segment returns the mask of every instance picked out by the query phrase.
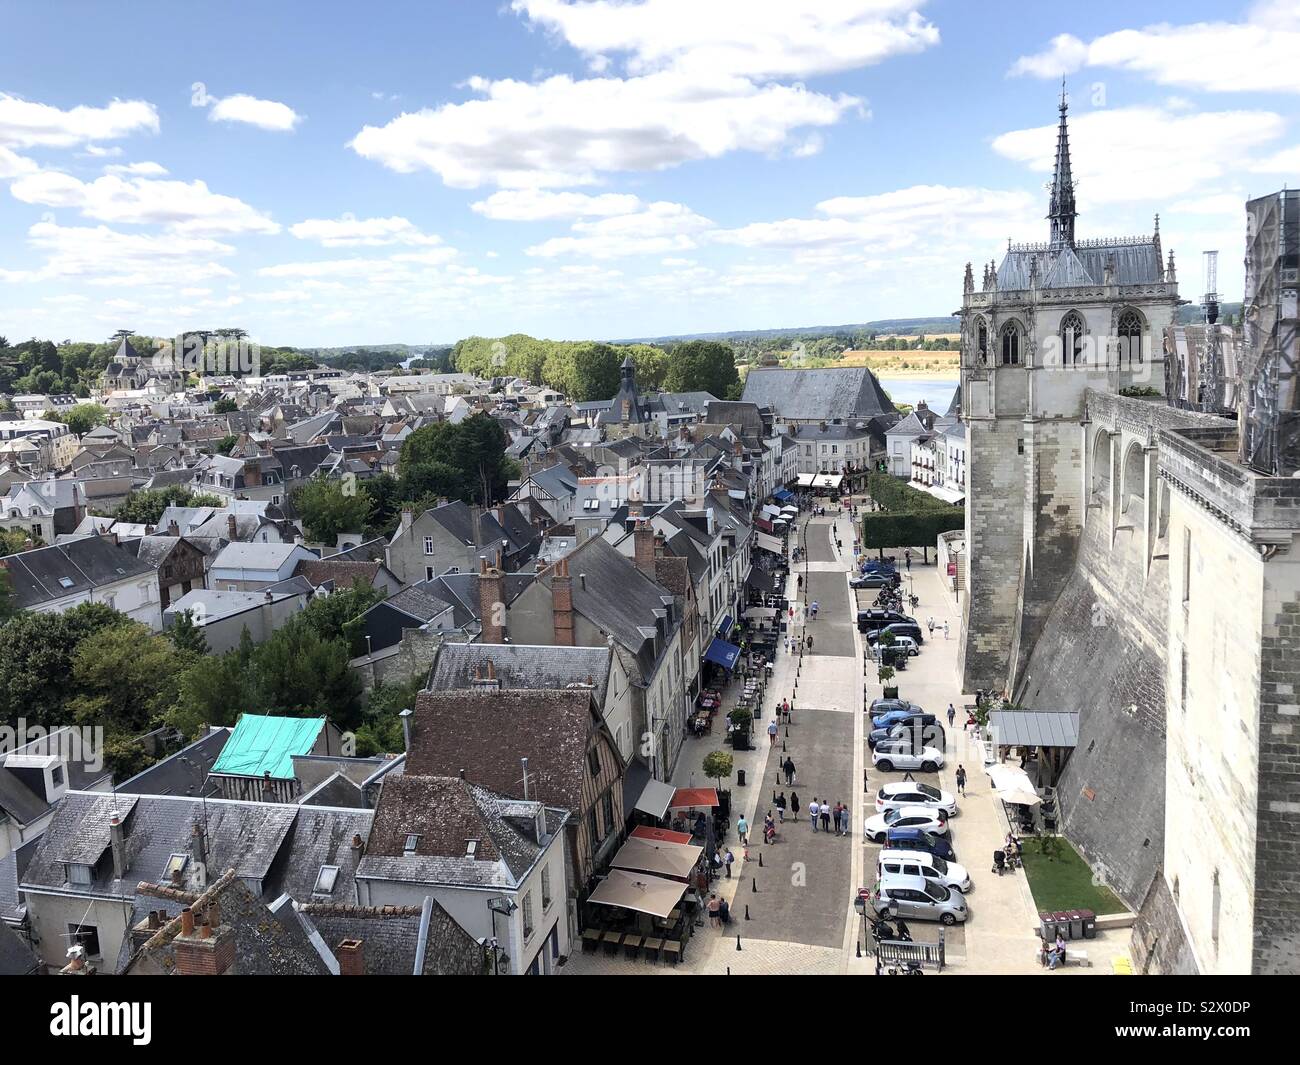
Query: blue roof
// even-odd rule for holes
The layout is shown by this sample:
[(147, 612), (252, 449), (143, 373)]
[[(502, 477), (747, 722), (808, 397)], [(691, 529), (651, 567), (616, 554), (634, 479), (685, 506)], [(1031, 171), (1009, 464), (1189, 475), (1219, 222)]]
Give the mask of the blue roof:
[(243, 714), (210, 771), (215, 774), (262, 777), (268, 774), (275, 779), (294, 779), (292, 756), (310, 754), (326, 722), (325, 718), (297, 718)]

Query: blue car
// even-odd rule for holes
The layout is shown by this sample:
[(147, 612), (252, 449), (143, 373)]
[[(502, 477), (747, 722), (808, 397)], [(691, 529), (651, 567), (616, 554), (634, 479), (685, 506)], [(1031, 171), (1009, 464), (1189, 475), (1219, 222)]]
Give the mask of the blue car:
[(918, 851), (935, 855), (947, 861), (956, 861), (955, 853), (949, 841), (944, 838), (920, 829), (903, 827), (888, 829), (886, 847), (890, 849), (902, 849)]
[(935, 715), (922, 713), (917, 709), (895, 709), (872, 718), (873, 729), (889, 728), (898, 723), (909, 720), (919, 718), (923, 725), (932, 725), (936, 723)]

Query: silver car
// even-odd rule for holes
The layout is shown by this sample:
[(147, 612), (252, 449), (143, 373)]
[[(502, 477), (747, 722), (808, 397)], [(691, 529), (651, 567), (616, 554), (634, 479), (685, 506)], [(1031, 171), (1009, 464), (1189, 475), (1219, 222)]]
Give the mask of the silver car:
[(945, 926), (963, 922), (968, 918), (969, 912), (964, 895), (956, 889), (946, 887), (936, 881), (920, 876), (886, 874), (878, 881), (870, 903), (879, 915), (893, 914), (906, 919), (938, 920)]

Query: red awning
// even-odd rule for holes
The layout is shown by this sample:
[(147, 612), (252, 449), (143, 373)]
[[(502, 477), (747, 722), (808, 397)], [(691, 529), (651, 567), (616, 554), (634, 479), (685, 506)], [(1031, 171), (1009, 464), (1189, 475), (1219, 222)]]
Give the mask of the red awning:
[(692, 807), (716, 807), (720, 805), (716, 790), (712, 788), (679, 788), (675, 793), (669, 807), (673, 809)]
[(687, 845), (691, 844), (692, 838), (690, 833), (679, 832), (647, 826), (638, 826), (631, 832), (630, 836), (654, 841)]

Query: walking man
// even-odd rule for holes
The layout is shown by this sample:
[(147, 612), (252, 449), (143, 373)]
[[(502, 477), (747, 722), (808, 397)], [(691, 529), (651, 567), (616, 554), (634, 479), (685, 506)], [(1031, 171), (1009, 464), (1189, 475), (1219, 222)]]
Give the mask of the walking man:
[(947, 717), (950, 729), (953, 727), (956, 713), (954, 705), (950, 702), (947, 709)]
[(812, 801), (809, 806), (810, 821), (813, 831), (817, 832), (817, 822), (820, 809), (818, 799), (814, 796)]
[(823, 833), (830, 833), (831, 808), (828, 802), (824, 802), (821, 806), (820, 811), (820, 816)]
[(967, 775), (963, 765), (959, 764), (955, 774), (958, 793), (964, 797)]
[(943, 625), (943, 629), (945, 641), (949, 639), (949, 622), (945, 619)]
[(910, 548), (905, 549), (905, 562), (906, 570), (910, 573), (910, 567), (912, 555)]
[(770, 742), (770, 747), (775, 747), (777, 739), (778, 725), (775, 717), (768, 725), (767, 730)]
[(725, 871), (726, 880), (731, 878), (731, 868), (734, 861), (734, 856), (729, 848), (725, 852), (723, 858), (723, 863)]
[(742, 813), (737, 820), (736, 827), (739, 840), (742, 845), (748, 845), (747, 837), (749, 824)]
[(791, 757), (787, 756), (782, 766), (785, 776), (787, 786), (792, 785), (795, 769), (795, 765)]
[(936, 623), (932, 615), (927, 619), (927, 623), (930, 637), (933, 638)]
[(784, 817), (787, 804), (785, 793), (781, 792), (774, 801), (777, 810), (780, 823), (784, 824)]

